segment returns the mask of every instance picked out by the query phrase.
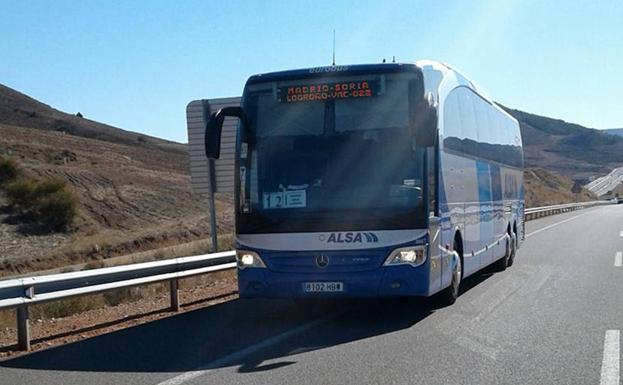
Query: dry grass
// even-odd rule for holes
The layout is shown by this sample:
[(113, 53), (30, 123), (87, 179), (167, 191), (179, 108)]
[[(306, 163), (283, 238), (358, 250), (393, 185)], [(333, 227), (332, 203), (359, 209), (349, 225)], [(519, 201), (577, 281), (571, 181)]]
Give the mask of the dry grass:
[(0, 328), (5, 328), (14, 327), (16, 322), (16, 319), (15, 310), (0, 310)]
[[(145, 300), (150, 300), (160, 296), (164, 293), (168, 292), (169, 288), (168, 283), (165, 282), (130, 288), (124, 288), (108, 291), (104, 293), (74, 298), (31, 306), (29, 309), (31, 321), (63, 318), (96, 309), (116, 306), (120, 304), (129, 303)], [(191, 289), (202, 286), (209, 285), (214, 282), (225, 279), (231, 279), (236, 272), (232, 270), (227, 270), (206, 275), (187, 278), (179, 281), (179, 289)], [(15, 327), (15, 310), (2, 310), (0, 313), (0, 328), (11, 328)]]
[(105, 304), (101, 296), (97, 295), (96, 296), (82, 297), (78, 297), (37, 305), (31, 306), (29, 310), (31, 319), (52, 319), (61, 318), (80, 313), (101, 307)]
[(524, 171), (525, 182), (524, 180), (525, 190), (526, 207), (536, 207), (556, 204), (588, 201), (597, 199), (592, 193), (584, 189), (578, 194), (573, 194), (572, 189), (574, 183), (570, 178), (556, 173), (536, 168), (529, 168)]
[[(164, 150), (159, 146), (148, 146), (135, 140), (119, 143), (107, 142), (71, 135), (23, 127), (8, 126), (0, 123), (0, 154), (10, 154), (11, 158), (19, 161), (25, 176), (42, 180), (52, 176), (65, 179), (80, 201), (71, 233), (66, 233), (64, 237), (53, 237), (60, 234), (40, 234), (37, 239), (38, 243), (24, 241), (19, 222), (5, 222), (0, 233), (0, 275), (5, 276), (110, 258), (202, 239), (209, 236), (208, 210), (202, 197), (193, 193), (190, 187), (186, 152)], [(220, 231), (231, 232), (233, 228), (232, 197), (216, 194)], [(6, 205), (4, 196), (0, 196), (0, 206)], [(56, 200), (45, 207), (51, 209)], [(21, 246), (3, 247), (13, 243)], [(3, 260), (10, 260), (8, 264), (3, 264)]]
[(4, 158), (0, 157), (0, 184), (13, 181), (19, 177), (23, 172), (21, 168), (15, 160), (10, 158)]
[[(48, 319), (65, 317), (91, 310), (125, 303), (129, 303), (151, 298), (168, 291), (168, 282), (135, 287), (112, 290), (105, 293), (82, 297), (77, 297), (55, 302), (31, 306), (31, 319)], [(210, 252), (211, 244), (210, 240), (206, 239), (197, 241), (105, 260), (96, 260), (77, 265), (64, 267), (39, 273), (52, 274), (95, 269), (121, 265), (167, 259), (178, 257), (204, 254)], [(224, 278), (231, 277), (233, 271), (223, 271), (184, 279), (179, 282), (179, 288), (190, 288), (208, 284)], [(15, 316), (13, 311), (0, 311), (0, 327), (13, 327), (15, 323)], [(226, 250), (233, 248), (233, 235), (224, 235), (219, 238), (219, 249)]]

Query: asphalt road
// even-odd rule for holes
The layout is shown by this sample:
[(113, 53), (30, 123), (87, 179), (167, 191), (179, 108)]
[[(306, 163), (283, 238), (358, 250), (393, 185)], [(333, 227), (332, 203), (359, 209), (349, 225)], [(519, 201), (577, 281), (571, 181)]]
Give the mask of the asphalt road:
[(617, 253), (623, 251), (623, 205), (612, 205), (563, 214), (528, 222), (526, 226), (527, 238), (518, 254), (515, 265), (501, 273), (483, 272), (465, 281), (463, 292), (455, 305), (439, 309), (426, 300), (363, 301), (302, 310), (285, 301), (234, 301), (16, 358), (0, 363), (0, 384), (165, 384), (169, 385), (226, 384), (378, 384), (619, 384), (619, 330), (623, 328), (623, 267)]

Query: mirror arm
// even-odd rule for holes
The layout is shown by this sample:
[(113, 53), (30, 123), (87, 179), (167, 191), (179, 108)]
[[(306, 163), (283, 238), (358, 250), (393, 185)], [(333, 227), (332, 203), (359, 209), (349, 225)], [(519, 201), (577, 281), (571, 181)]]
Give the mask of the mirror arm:
[(246, 115), (241, 107), (232, 106), (223, 108), (214, 113), (212, 113), (208, 122), (206, 125), (204, 137), (205, 152), (208, 158), (217, 159), (220, 157), (220, 146), (222, 127), (226, 117), (237, 117), (243, 124), (247, 128), (248, 122)]

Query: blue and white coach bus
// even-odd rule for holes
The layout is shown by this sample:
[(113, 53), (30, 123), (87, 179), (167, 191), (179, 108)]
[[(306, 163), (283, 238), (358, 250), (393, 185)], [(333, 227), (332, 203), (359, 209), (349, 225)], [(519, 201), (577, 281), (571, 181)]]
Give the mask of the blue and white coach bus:
[(523, 155), (519, 123), (478, 91), (474, 84), (445, 64), (425, 60), (414, 64), (395, 63), (326, 67), (252, 75), (246, 83), (240, 107), (228, 107), (212, 114), (206, 128), (206, 155), (219, 158), (221, 129), (225, 116), (239, 117), (236, 163), (236, 243), (240, 297), (320, 298), (417, 296), (437, 295), (448, 305), (456, 300), (462, 279), (495, 262), (500, 271), (511, 265), (523, 234)]

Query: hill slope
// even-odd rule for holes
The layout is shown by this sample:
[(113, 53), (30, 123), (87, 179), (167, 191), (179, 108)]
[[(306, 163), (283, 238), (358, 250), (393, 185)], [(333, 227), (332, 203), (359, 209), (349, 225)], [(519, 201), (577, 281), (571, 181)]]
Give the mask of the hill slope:
[[(78, 219), (69, 233), (43, 234), (29, 233), (22, 224), (7, 211), (5, 199), (0, 192), (0, 274), (48, 268), (75, 262), (88, 261), (203, 238), (208, 235), (207, 209), (203, 198), (191, 192), (186, 145), (138, 134), (61, 112), (7, 87), (0, 86), (0, 156), (12, 158), (18, 162), (27, 175), (35, 177), (58, 175), (67, 181), (80, 200)], [(217, 196), (217, 210), (222, 211), (220, 227), (225, 233), (232, 230), (231, 204), (229, 199)]]
[(570, 178), (539, 168), (527, 168), (524, 173), (524, 180), (526, 207), (535, 207), (565, 203), (588, 201), (597, 199), (589, 190), (584, 189), (578, 194), (571, 193), (574, 183)]
[(604, 132), (611, 135), (615, 135), (621, 137), (623, 137), (623, 128), (616, 128), (614, 129), (609, 129), (601, 130)]
[(557, 172), (573, 179), (580, 180), (586, 183), (596, 177), (608, 174), (614, 168), (623, 166), (623, 138), (608, 134), (602, 131), (588, 128), (561, 120), (549, 118), (520, 111), (501, 106), (520, 122), (524, 147), (525, 167), (536, 167)]
[(24, 94), (0, 84), (0, 123), (10, 125), (62, 132), (83, 137), (130, 145), (139, 145), (143, 147), (160, 149), (186, 154), (186, 147), (181, 144), (125, 130), (59, 111)]

